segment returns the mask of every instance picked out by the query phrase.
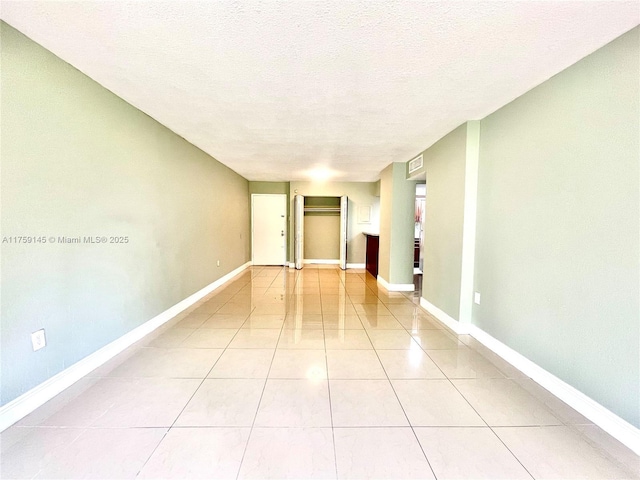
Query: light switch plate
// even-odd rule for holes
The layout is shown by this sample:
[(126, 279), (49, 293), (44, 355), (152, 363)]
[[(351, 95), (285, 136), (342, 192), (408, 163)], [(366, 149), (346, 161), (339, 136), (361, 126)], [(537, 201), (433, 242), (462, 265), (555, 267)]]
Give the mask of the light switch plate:
[(479, 292), (475, 292), (474, 295), (474, 303), (479, 305), (481, 301), (481, 294)]

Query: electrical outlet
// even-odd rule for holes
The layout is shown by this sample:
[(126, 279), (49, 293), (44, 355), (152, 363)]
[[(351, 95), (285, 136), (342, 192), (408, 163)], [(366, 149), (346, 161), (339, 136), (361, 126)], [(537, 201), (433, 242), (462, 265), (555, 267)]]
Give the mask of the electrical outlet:
[(475, 292), (474, 295), (474, 303), (479, 305), (481, 302), (481, 294), (479, 292)]
[(31, 334), (31, 339), (34, 352), (35, 351), (39, 350), (45, 347), (46, 345), (45, 331), (46, 330), (42, 329)]
[(217, 263), (217, 267), (221, 266), (220, 265), (220, 260), (216, 260), (218, 261), (215, 263)]

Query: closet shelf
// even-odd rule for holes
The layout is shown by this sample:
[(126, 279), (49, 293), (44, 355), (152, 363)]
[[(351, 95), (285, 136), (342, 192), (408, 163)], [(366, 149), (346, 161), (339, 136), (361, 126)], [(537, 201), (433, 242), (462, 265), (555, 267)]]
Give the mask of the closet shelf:
[(338, 207), (304, 207), (304, 211), (305, 213), (310, 212), (318, 212), (322, 213), (327, 212), (335, 212), (339, 213), (341, 209), (340, 209), (339, 205)]

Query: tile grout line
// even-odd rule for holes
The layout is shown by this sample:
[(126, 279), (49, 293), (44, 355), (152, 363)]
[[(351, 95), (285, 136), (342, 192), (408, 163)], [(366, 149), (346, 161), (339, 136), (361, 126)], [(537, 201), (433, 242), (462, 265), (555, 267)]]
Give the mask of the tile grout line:
[[(455, 384), (450, 377), (445, 374), (446, 378), (453, 387), (461, 396), (465, 401), (485, 424), (486, 426), (492, 433), (509, 452), (513, 457), (522, 467), (533, 480), (535, 478), (529, 470), (497, 434), (494, 430), (492, 426), (488, 424), (487, 420), (481, 415), (462, 392), (458, 388)], [(425, 354), (431, 358), (425, 350)], [(538, 425), (532, 427), (540, 427)]]
[[(559, 416), (556, 415), (554, 411), (563, 412), (559, 405), (557, 409), (551, 407), (556, 404), (550, 400), (548, 405), (543, 396), (538, 394), (535, 389), (529, 390), (524, 382), (532, 380), (528, 377), (517, 377), (512, 374), (503, 374), (501, 368), (495, 364), (480, 351), (475, 349), (477, 348), (460, 339), (467, 337), (463, 335), (458, 335), (445, 328), (442, 328), (432, 331), (443, 332), (449, 337), (462, 341), (462, 345), (458, 345), (456, 348), (438, 349), (428, 349), (429, 340), (429, 335), (426, 336), (427, 344), (423, 345), (417, 339), (413, 337), (411, 326), (404, 326), (411, 323), (410, 317), (407, 322), (403, 323), (398, 319), (397, 315), (402, 316), (403, 311), (402, 307), (397, 309), (397, 314), (391, 310), (393, 304), (388, 304), (383, 301), (381, 296), (384, 295), (384, 290), (380, 288), (376, 288), (376, 284), (366, 281), (367, 279), (360, 281), (357, 279), (362, 279), (362, 275), (359, 274), (347, 277), (343, 276), (336, 279), (342, 286), (340, 291), (344, 291), (349, 303), (353, 307), (355, 304), (351, 300), (351, 295), (363, 297), (358, 292), (363, 288), (366, 292), (362, 302), (368, 301), (375, 296), (377, 305), (381, 305), (380, 302), (390, 311), (392, 316), (381, 319), (386, 321), (386, 318), (394, 318), (401, 326), (401, 328), (395, 329), (366, 329), (363, 324), (361, 329), (351, 329), (347, 328), (335, 330), (328, 329), (325, 323), (325, 308), (323, 308), (323, 298), (327, 299), (334, 294), (334, 288), (330, 282), (336, 281), (335, 277), (330, 279), (321, 269), (311, 269), (310, 276), (316, 276), (324, 281), (328, 288), (324, 291), (322, 288), (323, 283), (319, 282), (318, 287), (318, 294), (320, 298), (320, 307), (325, 360), (325, 365), (327, 373), (327, 386), (329, 398), (329, 405), (334, 454), (335, 475), (337, 476), (338, 472), (337, 457), (336, 432), (345, 429), (354, 428), (348, 426), (342, 427), (338, 427), (334, 425), (331, 397), (331, 392), (328, 365), (328, 341), (326, 337), (327, 332), (342, 331), (364, 331), (379, 362), (383, 369), (387, 380), (390, 384), (397, 400), (411, 429), (414, 436), (418, 442), (423, 454), (428, 462), (435, 477), (435, 473), (416, 433), (418, 429), (423, 430), (443, 428), (454, 429), (468, 428), (469, 429), (483, 429), (488, 428), (498, 440), (516, 460), (529, 475), (532, 479), (534, 477), (524, 465), (507, 445), (500, 437), (497, 432), (506, 432), (510, 428), (534, 429), (543, 428), (550, 428), (555, 430), (562, 427), (569, 428), (572, 432), (576, 433), (589, 445), (594, 448), (601, 454), (606, 456), (607, 460), (617, 465), (626, 471), (629, 467), (626, 463), (618, 459), (613, 455), (608, 453), (596, 440), (592, 440), (584, 433), (577, 429), (577, 425), (569, 422), (567, 415)], [(388, 349), (384, 348), (376, 348), (371, 340), (370, 333), (376, 331), (382, 332), (397, 331), (406, 331), (419, 346), (422, 351), (444, 376), (442, 379), (436, 378), (416, 378), (417, 381), (425, 381), (442, 380), (447, 379), (457, 392), (460, 395), (464, 398), (466, 402), (482, 421), (484, 425), (471, 426), (459, 425), (460, 426), (452, 425), (443, 427), (435, 425), (429, 426), (424, 426), (417, 425), (414, 427), (409, 420), (408, 416), (392, 382), (406, 380), (415, 380), (408, 378), (397, 378), (391, 379), (384, 364), (383, 364), (379, 355), (380, 351), (400, 351), (407, 352), (408, 350), (400, 348), (392, 348)], [(440, 357), (436, 356), (432, 357), (437, 352), (445, 350), (456, 351), (460, 352), (466, 348), (475, 355), (480, 356), (490, 363), (503, 375), (502, 379), (511, 381), (520, 388), (524, 390), (526, 394), (539, 403), (558, 420), (559, 425), (501, 425), (491, 426), (479, 413), (454, 382), (461, 380), (475, 380), (480, 381), (484, 379), (484, 376), (466, 377), (457, 377), (454, 371), (451, 377), (445, 374), (439, 364), (433, 360)], [(176, 335), (177, 340), (175, 347), (170, 346), (166, 347), (159, 347), (158, 350), (162, 348), (187, 348), (197, 351), (198, 347), (180, 347), (181, 344), (185, 342), (190, 338), (197, 336), (197, 332), (201, 334), (207, 331), (201, 327), (202, 325), (217, 315), (222, 308), (229, 303), (236, 304), (246, 303), (248, 300), (252, 305), (254, 301), (258, 302), (255, 307), (251, 307), (248, 314), (242, 321), (236, 329), (236, 331), (222, 349), (220, 354), (216, 359), (204, 378), (200, 377), (158, 377), (161, 378), (174, 378), (200, 380), (200, 382), (192, 382), (197, 386), (182, 409), (177, 415), (169, 427), (161, 426), (137, 427), (133, 426), (129, 427), (92, 426), (80, 427), (81, 431), (68, 445), (72, 445), (74, 443), (81, 444), (80, 440), (83, 436), (83, 432), (88, 432), (102, 429), (109, 430), (156, 430), (159, 428), (165, 428), (164, 434), (157, 433), (159, 438), (155, 446), (142, 465), (135, 474), (136, 478), (140, 476), (165, 440), (171, 430), (176, 430), (193, 428), (204, 429), (224, 429), (229, 427), (224, 425), (214, 426), (199, 425), (195, 426), (186, 425), (182, 426), (176, 425), (179, 419), (205, 382), (210, 379), (209, 376), (216, 367), (222, 357), (229, 351), (238, 350), (229, 348), (231, 344), (237, 337), (238, 333), (242, 331), (243, 326), (249, 325), (248, 321), (255, 312), (259, 311), (270, 302), (260, 303), (258, 299), (264, 298), (266, 301), (266, 297), (261, 297), (258, 295), (267, 295), (264, 291), (272, 287), (280, 277), (277, 275), (271, 278), (269, 283), (267, 279), (271, 276), (268, 268), (255, 269), (252, 274), (247, 272), (249, 279), (244, 275), (240, 278), (234, 279), (225, 287), (223, 287), (224, 292), (218, 292), (227, 300), (222, 300), (219, 306), (214, 313), (209, 314), (199, 327), (192, 328), (190, 333), (184, 338), (180, 339), (181, 334)], [(236, 478), (240, 476), (241, 470), (253, 431), (256, 426), (256, 422), (260, 407), (266, 387), (278, 347), (279, 342), (282, 337), (282, 333), (286, 332), (286, 325), (284, 319), (280, 327), (280, 331), (276, 341), (276, 345), (270, 362), (268, 368), (261, 395), (254, 416), (252, 425), (248, 428), (242, 427), (245, 435), (249, 429), (245, 443), (241, 459), (238, 465), (238, 471)], [(298, 294), (292, 293), (288, 293), (289, 287), (287, 285), (290, 274), (285, 273), (284, 284), (285, 284), (285, 291), (284, 295), (285, 301), (285, 313), (284, 318), (287, 318), (287, 311), (294, 304), (291, 300)], [(20, 428), (46, 428), (55, 429), (78, 428), (71, 426), (43, 426), (36, 425), (32, 426), (17, 427)], [(381, 426), (374, 425), (370, 426), (361, 426), (357, 428), (367, 429), (394, 428), (400, 427), (405, 428), (405, 425), (397, 425)], [(204, 298), (198, 306), (192, 308), (196, 309), (206, 303), (215, 299), (215, 295), (210, 294)], [(298, 281), (298, 285), (301, 286), (303, 275), (297, 273), (291, 276), (294, 284)], [(29, 478), (35, 478), (43, 472), (46, 472), (46, 468), (50, 461), (40, 467), (33, 477)], [(98, 376), (99, 379), (138, 378), (150, 378), (148, 377), (124, 377)], [(195, 312), (195, 310), (187, 314), (179, 320), (175, 322), (171, 322), (171, 329), (177, 326), (178, 323), (188, 316)], [(259, 284), (253, 290), (251, 285), (252, 279), (260, 279)], [(150, 347), (150, 344), (136, 346), (136, 351)], [(358, 312), (354, 311), (353, 313), (362, 325), (363, 321)], [(310, 306), (314, 307), (315, 302), (312, 295), (309, 295)], [(348, 380), (374, 380), (371, 378), (361, 378), (363, 379), (348, 378)], [(416, 311), (421, 311), (414, 302), (412, 302)], [(276, 425), (272, 427), (266, 427), (267, 429), (282, 428)], [(267, 307), (265, 315), (272, 311)], [(268, 274), (263, 276), (259, 276), (263, 271)], [(347, 284), (352, 293), (347, 293)], [(140, 456), (138, 460), (143, 460), (145, 456)], [(331, 305), (328, 303), (326, 308), (331, 309)], [(424, 332), (424, 329), (419, 329), (418, 333)], [(268, 282), (268, 286), (259, 285)], [(206, 350), (214, 347), (202, 347)], [(461, 388), (465, 387), (465, 383), (461, 383)], [(357, 304), (366, 306), (365, 302)], [(174, 341), (170, 339), (167, 343), (173, 343)], [(409, 299), (408, 295), (402, 294), (407, 299)], [(99, 418), (105, 415), (108, 412), (104, 412)], [(251, 378), (251, 376), (245, 377), (237, 378)], [(368, 351), (366, 350), (356, 349), (360, 351)], [(449, 370), (445, 363), (445, 369)], [(309, 288), (314, 289), (312, 284)], [(274, 290), (273, 294), (279, 293)], [(242, 447), (240, 443), (238, 450)], [(307, 293), (311, 294), (313, 292), (309, 291)], [(304, 293), (300, 291), (300, 296)], [(469, 365), (473, 366), (473, 361)], [(480, 407), (484, 406), (481, 402)], [(366, 311), (363, 312), (366, 317)], [(170, 327), (165, 329), (169, 331)], [(288, 269), (284, 268), (284, 272)], [(306, 328), (302, 327), (303, 331)], [(256, 267), (249, 267), (252, 269)], [(206, 314), (209, 312), (202, 312)], [(425, 329), (430, 331), (432, 329)], [(493, 378), (489, 376), (486, 378)], [(389, 368), (392, 368), (390, 364)]]
[[(462, 392), (458, 388), (452, 380), (437, 364), (429, 354), (425, 348), (424, 349), (421, 344), (420, 347), (430, 359), (441, 371), (445, 376), (445, 377), (453, 387), (461, 396), (465, 401), (485, 424), (486, 426), (492, 433), (509, 452), (513, 457), (522, 467), (532, 479), (535, 478), (529, 470), (515, 454), (498, 435), (493, 428), (476, 409)], [(458, 334), (452, 333), (455, 337), (456, 341), (461, 341)], [(474, 351), (472, 348), (462, 342), (468, 350)], [(477, 380), (478, 376), (474, 378), (468, 378), (471, 380)], [(541, 425), (535, 425), (531, 427), (538, 427)]]
[(402, 404), (385, 367), (379, 356), (377, 349), (371, 340), (369, 336), (369, 332), (365, 329), (366, 334), (372, 344), (373, 348), (377, 358), (386, 376), (387, 381), (392, 390), (397, 401), (404, 415), (408, 425), (411, 430), (416, 441), (429, 467), (431, 472), (436, 480), (438, 478), (428, 458), (411, 422)]
[[(515, 459), (531, 477), (533, 479), (535, 478), (532, 474), (522, 462), (511, 450), (497, 434), (492, 427), (476, 409), (470, 402), (466, 397), (457, 387), (447, 375), (447, 378), (456, 391), (457, 391), (478, 416), (485, 424), (486, 426), (492, 433), (509, 452)], [(540, 427), (535, 425), (531, 427)]]
[[(242, 326), (247, 321), (251, 314), (250, 312), (249, 314), (240, 327), (239, 327), (234, 335), (229, 341), (219, 356), (208, 371), (198, 386), (177, 415), (171, 425), (167, 429), (162, 438), (155, 447), (145, 461), (138, 471), (135, 476), (137, 478), (169, 433), (175, 426), (175, 424), (193, 399), (226, 351), (227, 351), (229, 346), (237, 334), (239, 333)], [(195, 334), (198, 329), (196, 329), (186, 338), (188, 338)], [(230, 302), (233, 297), (233, 295), (228, 301), (223, 304), (224, 305)], [(184, 342), (187, 339), (183, 339), (180, 343)]]
[[(175, 428), (175, 424), (186, 408), (187, 407), (217, 364), (227, 350), (230, 344), (238, 333), (251, 314), (250, 313), (227, 344), (220, 355), (216, 360), (195, 390), (176, 417), (163, 436), (136, 474), (137, 478), (141, 472), (148, 463), (151, 458), (171, 430)], [(233, 295), (216, 310), (219, 310), (233, 299), (237, 293)], [(200, 328), (196, 328), (193, 332), (180, 342), (181, 345), (187, 338), (189, 338), (194, 335)], [(212, 318), (213, 314), (207, 318)]]
[[(278, 346), (284, 327), (284, 321), (281, 326), (277, 341), (276, 340), (274, 351), (267, 371), (262, 390), (256, 409), (252, 423), (238, 467), (238, 470), (235, 478), (238, 480), (250, 441), (254, 430), (257, 417), (269, 377), (270, 372), (274, 361)], [(289, 299), (286, 300), (285, 307), (285, 317), (286, 319), (287, 308)], [(294, 286), (298, 279), (296, 275)], [(283, 271), (284, 273), (284, 266)]]
[[(52, 459), (47, 462), (44, 463), (37, 471), (33, 476), (29, 477), (31, 479), (36, 479), (54, 459)], [(74, 444), (88, 429), (89, 428), (83, 428), (81, 432), (69, 443), (70, 446)], [(75, 427), (61, 427), (64, 428), (77, 428)], [(55, 428), (62, 428), (60, 427), (52, 427)], [(137, 476), (139, 472), (135, 474)], [(35, 428), (33, 427), (27, 427), (30, 428)], [(11, 448), (15, 445), (11, 445), (13, 446), (9, 448)], [(1, 469), (0, 472), (1, 474)]]
[[(453, 387), (471, 408), (485, 424), (488, 429), (492, 432), (505, 447), (509, 452), (523, 468), (532, 479), (534, 479), (533, 475), (529, 471), (520, 460), (507, 446), (488, 423), (483, 417), (457, 387), (452, 380), (441, 368), (433, 359), (422, 345), (418, 344), (427, 357), (432, 361), (445, 377), (446, 379)], [(458, 341), (458, 337), (456, 334), (456, 341)], [(470, 348), (466, 344), (465, 345), (466, 348)], [(412, 334), (405, 328), (410, 335)], [(412, 339), (415, 340), (412, 335)]]
[(322, 307), (322, 288), (320, 288), (320, 301), (322, 315), (323, 335), (324, 352), (326, 377), (328, 396), (330, 418), (331, 424), (331, 430), (333, 447), (334, 459), (334, 466), (335, 478), (338, 479), (337, 451), (335, 437), (335, 432), (333, 416), (333, 412), (331, 396), (331, 391), (329, 375), (328, 358), (326, 343), (326, 337), (324, 321), (324, 311)]
[[(467, 398), (462, 394), (457, 387), (450, 378), (433, 359), (426, 350), (421, 344), (417, 342), (411, 333), (405, 326), (401, 324), (404, 329), (411, 337), (412, 341), (414, 341), (427, 356), (441, 372), (445, 378), (462, 397), (478, 416), (485, 424), (488, 429), (492, 432), (518, 462), (532, 479), (534, 478), (530, 471), (524, 466), (520, 460), (507, 446), (488, 423), (471, 404)], [(394, 393), (404, 412), (404, 407), (401, 402), (393, 385), (390, 378), (388, 378)], [(422, 446), (419, 441), (416, 434), (413, 426), (409, 420), (407, 415), (407, 420), (411, 426), (412, 430), (422, 450)], [(425, 454), (425, 458), (429, 461), (424, 451), (423, 449), (423, 454)], [(455, 335), (456, 342), (458, 340), (458, 335)], [(382, 366), (386, 374), (386, 370), (383, 364)], [(466, 348), (470, 348), (466, 344), (465, 345)], [(395, 319), (395, 314), (391, 313), (394, 317)], [(465, 428), (461, 426), (459, 428)], [(484, 426), (479, 428), (485, 428)], [(376, 353), (377, 355), (377, 348)], [(406, 411), (405, 414), (406, 417)]]
[[(579, 424), (566, 424), (562, 425), (570, 429), (574, 433), (578, 435), (589, 445), (600, 453), (606, 456), (607, 459), (615, 463), (625, 471), (629, 471), (637, 475), (639, 474), (629, 468), (624, 462), (620, 460), (607, 449), (598, 445), (596, 441), (587, 436), (586, 433), (575, 427)], [(597, 425), (591, 424), (583, 424), (583, 426), (594, 426), (600, 429)], [(640, 456), (636, 455), (638, 457), (637, 462), (639, 465), (639, 471), (640, 469)], [(637, 477), (640, 479), (640, 476)]]

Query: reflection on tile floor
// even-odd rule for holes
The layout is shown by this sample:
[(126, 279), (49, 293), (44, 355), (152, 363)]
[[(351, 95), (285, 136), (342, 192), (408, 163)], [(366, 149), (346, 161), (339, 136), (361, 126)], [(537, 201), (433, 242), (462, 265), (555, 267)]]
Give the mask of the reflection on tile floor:
[(301, 271), (272, 267), (250, 268), (117, 357), (89, 375), (0, 435), (0, 478), (14, 478), (171, 478), (190, 479), (287, 478), (402, 479), (639, 478), (640, 458), (467, 335), (455, 335), (417, 306), (418, 295), (387, 292), (362, 270), (307, 266)]

